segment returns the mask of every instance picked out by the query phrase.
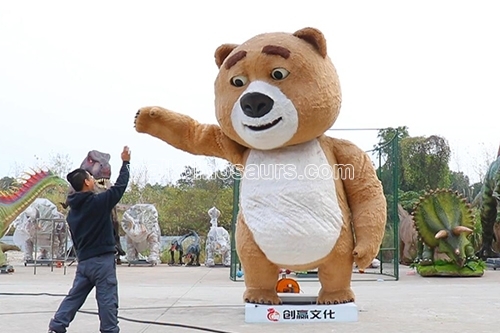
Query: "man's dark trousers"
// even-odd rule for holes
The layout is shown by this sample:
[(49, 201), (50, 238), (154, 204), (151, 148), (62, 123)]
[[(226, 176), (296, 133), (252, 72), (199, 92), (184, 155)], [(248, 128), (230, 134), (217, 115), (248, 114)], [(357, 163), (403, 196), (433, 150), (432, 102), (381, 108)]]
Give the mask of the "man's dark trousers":
[(53, 319), (50, 321), (49, 328), (54, 331), (60, 333), (64, 333), (78, 311), (84, 303), (88, 295), (95, 286), (96, 288), (96, 297), (100, 321), (100, 332), (105, 333), (119, 333), (117, 314), (118, 314), (118, 297), (115, 256), (113, 252), (103, 255), (87, 259), (78, 263), (75, 277), (72, 288), (60, 305)]

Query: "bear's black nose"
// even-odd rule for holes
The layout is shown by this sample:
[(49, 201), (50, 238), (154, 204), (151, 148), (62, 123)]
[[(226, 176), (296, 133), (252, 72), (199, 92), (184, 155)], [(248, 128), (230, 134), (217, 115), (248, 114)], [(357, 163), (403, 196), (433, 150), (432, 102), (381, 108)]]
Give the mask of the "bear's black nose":
[(266, 95), (256, 92), (248, 93), (243, 96), (240, 100), (240, 105), (244, 113), (248, 116), (253, 118), (257, 118), (262, 117), (271, 111), (273, 107), (274, 103), (272, 99)]

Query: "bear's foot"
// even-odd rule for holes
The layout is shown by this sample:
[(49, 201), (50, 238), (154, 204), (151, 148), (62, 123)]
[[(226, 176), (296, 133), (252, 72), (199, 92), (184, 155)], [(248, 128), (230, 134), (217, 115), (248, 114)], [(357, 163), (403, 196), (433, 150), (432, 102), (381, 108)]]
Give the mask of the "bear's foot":
[(341, 290), (333, 291), (325, 291), (321, 290), (318, 296), (317, 300), (317, 304), (342, 304), (354, 302), (354, 292), (349, 288)]
[(276, 290), (256, 289), (246, 289), (243, 299), (247, 303), (262, 304), (275, 305), (283, 304), (281, 300), (278, 296)]

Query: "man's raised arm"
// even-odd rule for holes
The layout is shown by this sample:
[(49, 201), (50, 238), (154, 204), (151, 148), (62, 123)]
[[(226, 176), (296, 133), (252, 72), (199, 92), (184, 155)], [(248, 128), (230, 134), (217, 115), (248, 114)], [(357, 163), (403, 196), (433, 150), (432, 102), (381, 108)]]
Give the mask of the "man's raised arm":
[(103, 203), (107, 208), (112, 209), (121, 199), (127, 187), (130, 175), (130, 150), (126, 145), (121, 154), (122, 161), (122, 165), (116, 183), (104, 192), (97, 195), (97, 199)]

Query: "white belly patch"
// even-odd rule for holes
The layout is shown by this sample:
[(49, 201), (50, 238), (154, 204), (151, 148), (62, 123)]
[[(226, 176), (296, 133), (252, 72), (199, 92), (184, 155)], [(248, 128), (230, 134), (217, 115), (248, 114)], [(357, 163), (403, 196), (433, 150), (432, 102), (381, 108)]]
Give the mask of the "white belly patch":
[(253, 150), (249, 153), (241, 183), (240, 198), (242, 214), (258, 245), (270, 261), (282, 266), (307, 264), (323, 258), (331, 252), (339, 236), (343, 223), (342, 215), (337, 198), (333, 171), (318, 141), (313, 140), (303, 144), (269, 151)]

